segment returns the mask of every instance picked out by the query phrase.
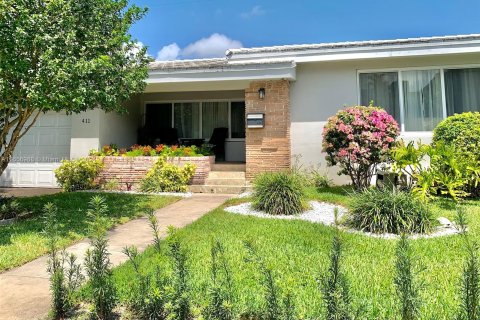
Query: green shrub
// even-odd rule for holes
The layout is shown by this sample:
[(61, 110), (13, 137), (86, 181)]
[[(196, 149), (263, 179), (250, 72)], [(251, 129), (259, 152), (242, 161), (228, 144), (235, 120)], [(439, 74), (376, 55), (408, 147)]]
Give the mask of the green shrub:
[(458, 311), (457, 319), (460, 320), (480, 319), (480, 264), (478, 254), (478, 243), (470, 239), (467, 228), (466, 213), (464, 208), (458, 205), (457, 210), (457, 221), (467, 255), (464, 263), (460, 288), (460, 307)]
[(262, 286), (264, 297), (264, 310), (262, 310), (262, 315), (253, 317), (254, 319), (275, 320), (285, 320), (296, 319), (295, 314), (295, 309), (291, 292), (287, 292), (283, 297), (280, 289), (276, 282), (276, 281), (273, 269), (267, 264), (263, 256), (258, 251), (252, 242), (245, 241), (244, 244), (248, 254), (247, 261), (255, 264), (261, 275), (260, 282)]
[(113, 310), (117, 302), (117, 296), (112, 273), (112, 266), (109, 258), (107, 232), (105, 228), (105, 218), (104, 216), (108, 209), (104, 198), (95, 195), (90, 202), (90, 208), (87, 213), (91, 220), (90, 225), (92, 235), (90, 241), (91, 248), (87, 250), (85, 258), (85, 268), (89, 279), (90, 299), (97, 319), (111, 319), (113, 315)]
[(347, 223), (357, 229), (369, 232), (378, 233), (392, 233), (396, 234), (407, 233), (426, 233), (430, 231), (433, 225), (433, 219), (432, 214), (428, 206), (420, 200), (414, 197), (411, 193), (399, 191), (383, 190), (375, 188), (371, 188), (361, 192), (353, 193), (353, 198)]
[(402, 320), (414, 320), (420, 318), (420, 312), (421, 300), (419, 292), (420, 290), (420, 285), (417, 280), (414, 264), (415, 257), (413, 255), (409, 241), (406, 235), (404, 233), (397, 245), (396, 252), (396, 259), (395, 263), (396, 271), (394, 281), (399, 302), (400, 302), (400, 312)]
[(468, 152), (474, 152), (474, 150), (480, 146), (480, 112), (467, 112), (460, 114), (456, 114), (451, 116), (439, 123), (437, 127), (434, 129), (433, 142), (442, 142), (446, 144), (454, 144), (461, 149)]
[(449, 117), (440, 123), (435, 129), (433, 139), (434, 145), (446, 145), (444, 146), (455, 148), (455, 152), (453, 158), (455, 162), (464, 164), (464, 168), (460, 168), (460, 173), (464, 180), (460, 188), (470, 196), (476, 197), (480, 196), (480, 155), (477, 150), (480, 148), (480, 112), (467, 112)]
[(301, 213), (306, 208), (304, 190), (304, 186), (301, 179), (294, 173), (283, 171), (284, 172), (264, 173), (255, 178), (254, 184), (253, 205), (255, 209), (264, 211), (269, 214), (276, 215), (293, 215)]
[(186, 192), (188, 189), (188, 184), (195, 172), (195, 166), (191, 164), (187, 164), (181, 168), (172, 164), (167, 163), (164, 157), (160, 157), (151, 170), (147, 173), (146, 177), (142, 180), (140, 188), (141, 192), (150, 192), (154, 193), (159, 192)]
[(202, 312), (205, 319), (210, 320), (226, 320), (235, 319), (233, 311), (233, 284), (231, 270), (230, 266), (225, 256), (225, 248), (219, 240), (216, 240), (213, 244), (211, 250), (211, 283), (208, 292), (208, 303)]
[(332, 179), (329, 178), (327, 174), (319, 172), (318, 170), (312, 170), (310, 177), (311, 181), (312, 182), (314, 187), (319, 189), (331, 187), (333, 183)]
[(466, 154), (453, 144), (446, 144), (442, 141), (438, 141), (432, 145), (418, 144), (411, 142), (406, 145), (403, 141), (399, 141), (391, 153), (392, 161), (392, 169), (399, 174), (406, 178), (403, 187), (413, 192), (420, 200), (426, 201), (439, 196), (447, 196), (456, 201), (462, 198), (469, 196), (474, 197), (480, 195), (480, 156)]
[(57, 181), (64, 191), (70, 192), (80, 190), (88, 190), (96, 187), (96, 183), (95, 180), (103, 166), (102, 160), (87, 158), (81, 158), (76, 160), (63, 160), (61, 166), (55, 170), (55, 176)]
[(51, 315), (53, 319), (64, 319), (73, 310), (74, 304), (74, 292), (78, 289), (84, 278), (81, 272), (81, 266), (76, 263), (76, 256), (73, 254), (68, 255), (64, 250), (60, 251), (58, 230), (57, 207), (50, 202), (43, 207), (44, 215), (44, 220), (45, 226), (44, 231), (48, 239), (48, 247), (49, 251), (47, 265), (47, 270), (50, 276), (50, 288), (52, 295), (52, 305)]
[(104, 182), (101, 186), (102, 190), (111, 191), (121, 190), (120, 189), (120, 183), (118, 179), (114, 178), (113, 178)]
[(17, 218), (25, 214), (26, 214), (19, 202), (12, 197), (6, 197), (0, 196), (0, 220)]
[(330, 265), (327, 272), (321, 276), (319, 283), (323, 296), (322, 296), (325, 306), (325, 319), (330, 320), (349, 320), (356, 319), (351, 304), (352, 297), (351, 299), (349, 284), (348, 280), (342, 269), (342, 254), (343, 246), (338, 229), (337, 229), (333, 239), (333, 243), (330, 255)]

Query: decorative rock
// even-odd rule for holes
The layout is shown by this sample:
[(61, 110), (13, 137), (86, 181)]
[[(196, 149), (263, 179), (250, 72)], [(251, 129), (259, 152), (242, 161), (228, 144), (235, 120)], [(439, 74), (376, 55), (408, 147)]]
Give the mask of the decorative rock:
[(454, 225), (451, 221), (444, 217), (440, 217), (438, 218), (437, 219), (437, 220), (440, 224), (441, 225), (446, 228), (450, 228), (454, 226)]

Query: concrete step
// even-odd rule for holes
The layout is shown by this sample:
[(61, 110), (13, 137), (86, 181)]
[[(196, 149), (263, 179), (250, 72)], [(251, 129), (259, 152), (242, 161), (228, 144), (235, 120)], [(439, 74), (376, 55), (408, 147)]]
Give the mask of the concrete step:
[(241, 186), (219, 185), (190, 185), (189, 188), (190, 192), (196, 193), (200, 193), (233, 194), (239, 194), (244, 192), (246, 188), (247, 187)]
[(214, 171), (241, 171), (245, 172), (246, 170), (246, 166), (245, 164), (225, 163), (217, 163), (213, 165), (211, 170)]
[(245, 179), (246, 177), (245, 172), (239, 171), (210, 171), (208, 178), (217, 179)]
[(205, 181), (205, 185), (226, 186), (226, 185), (231, 186), (245, 186), (246, 182), (245, 178), (213, 178), (209, 176)]

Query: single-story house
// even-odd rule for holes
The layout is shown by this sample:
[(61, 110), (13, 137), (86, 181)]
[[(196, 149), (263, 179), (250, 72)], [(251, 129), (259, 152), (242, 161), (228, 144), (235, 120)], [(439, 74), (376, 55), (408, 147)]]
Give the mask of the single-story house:
[[(60, 160), (87, 156), (89, 151), (111, 143), (127, 147), (138, 142), (140, 133), (147, 128), (169, 129), (175, 128), (179, 138), (208, 140), (216, 127), (228, 128), (224, 160), (228, 162), (245, 162), (246, 177), (250, 179), (260, 172), (288, 168), (296, 161), (305, 166), (317, 165), (326, 170), (322, 144), (322, 128), (328, 118), (347, 105), (368, 105), (372, 100), (390, 112), (400, 124), (403, 138), (428, 142), (436, 125), (449, 115), (466, 111), (480, 111), (480, 34), (393, 40), (293, 45), (227, 50), (225, 58), (181, 61), (156, 61), (151, 64), (145, 92), (132, 98), (126, 105), (129, 112), (125, 115), (109, 114), (97, 110), (71, 115), (48, 113), (41, 117), (36, 126), (20, 142), (12, 162), (1, 179), (1, 185), (24, 187), (50, 187), (56, 184), (53, 173)], [(329, 169), (330, 175), (338, 180), (335, 169)]]

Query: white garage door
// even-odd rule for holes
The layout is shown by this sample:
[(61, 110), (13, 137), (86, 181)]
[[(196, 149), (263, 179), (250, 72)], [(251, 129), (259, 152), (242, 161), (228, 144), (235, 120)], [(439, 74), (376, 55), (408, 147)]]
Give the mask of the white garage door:
[(55, 187), (57, 186), (53, 170), (59, 166), (62, 159), (69, 159), (70, 155), (71, 127), (71, 116), (51, 112), (40, 116), (37, 122), (19, 142), (15, 150), (14, 155), (6, 171), (0, 178), (0, 185), (12, 187)]

